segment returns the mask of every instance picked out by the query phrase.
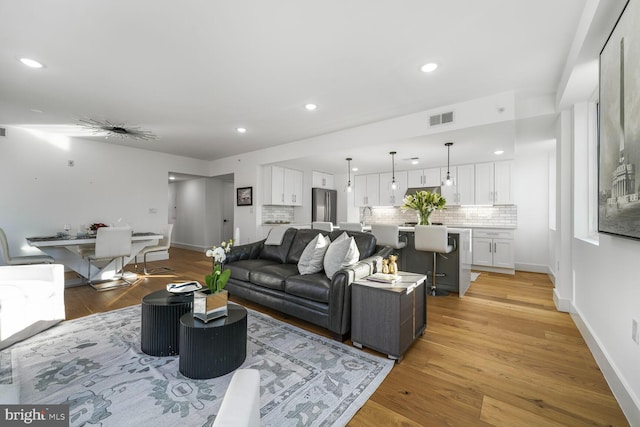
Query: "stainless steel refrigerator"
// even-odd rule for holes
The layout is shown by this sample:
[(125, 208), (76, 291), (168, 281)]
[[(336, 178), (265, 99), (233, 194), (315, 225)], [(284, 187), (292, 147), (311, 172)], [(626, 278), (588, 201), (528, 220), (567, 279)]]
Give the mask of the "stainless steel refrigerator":
[(335, 226), (337, 219), (337, 214), (336, 210), (337, 204), (337, 191), (319, 188), (312, 188), (312, 221), (317, 221), (332, 222)]

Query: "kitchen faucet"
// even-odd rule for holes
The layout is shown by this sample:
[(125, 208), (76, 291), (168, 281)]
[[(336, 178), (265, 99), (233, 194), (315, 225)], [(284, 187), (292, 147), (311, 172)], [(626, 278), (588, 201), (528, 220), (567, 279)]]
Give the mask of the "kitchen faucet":
[(361, 215), (361, 221), (360, 221), (364, 227), (366, 224), (366, 213), (367, 209), (368, 211), (371, 216), (373, 215), (372, 209), (370, 206), (366, 206), (362, 208)]

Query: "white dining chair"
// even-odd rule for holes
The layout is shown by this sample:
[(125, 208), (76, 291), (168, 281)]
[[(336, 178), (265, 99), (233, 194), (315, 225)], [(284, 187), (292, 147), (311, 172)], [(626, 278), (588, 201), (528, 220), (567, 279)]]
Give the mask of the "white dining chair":
[[(129, 227), (102, 227), (97, 230), (95, 246), (94, 250), (87, 251), (84, 255), (89, 261), (88, 277), (89, 283), (95, 290), (106, 290), (121, 286), (131, 286), (134, 282), (128, 281), (124, 274), (124, 257), (131, 255), (132, 249), (132, 229)], [(94, 284), (91, 275), (91, 261), (107, 260), (109, 263), (116, 260), (116, 274), (120, 272), (119, 276), (115, 275), (110, 283), (106, 285)], [(117, 263), (118, 257), (121, 261), (121, 268), (117, 269)], [(116, 283), (121, 281), (125, 283)]]
[(327, 222), (315, 221), (313, 222), (312, 223), (312, 229), (318, 229), (316, 230), (326, 231), (330, 232), (333, 231), (333, 226), (332, 222)]
[[(155, 252), (168, 251), (170, 248), (172, 231), (174, 224), (168, 224), (163, 235), (164, 237), (158, 241), (158, 245), (147, 246), (142, 249), (135, 257), (135, 262), (134, 267), (137, 271), (138, 265), (137, 256), (142, 254), (143, 258), (143, 271), (146, 276), (150, 274), (147, 269), (147, 262), (146, 258), (148, 253)], [(162, 271), (173, 271), (171, 268), (163, 266), (153, 268), (150, 273), (154, 273)]]
[(361, 223), (357, 222), (340, 222), (339, 225), (340, 230), (345, 231), (363, 231), (363, 226)]
[(41, 264), (51, 264), (55, 262), (54, 258), (47, 255), (38, 255), (22, 256), (12, 257), (9, 250), (8, 240), (4, 231), (1, 227), (0, 229), (0, 254), (5, 265), (18, 265)]

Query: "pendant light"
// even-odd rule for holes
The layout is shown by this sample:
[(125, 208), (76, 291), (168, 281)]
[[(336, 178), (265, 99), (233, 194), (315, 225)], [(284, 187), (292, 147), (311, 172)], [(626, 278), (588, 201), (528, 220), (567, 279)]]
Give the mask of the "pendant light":
[(392, 157), (392, 177), (391, 188), (392, 190), (396, 190), (397, 188), (397, 184), (395, 178), (395, 157), (396, 153), (397, 152), (393, 151), (389, 153)]
[(351, 169), (350, 163), (352, 159), (351, 157), (347, 158), (346, 159), (348, 163), (348, 179), (347, 192), (351, 192), (352, 190), (351, 179), (350, 175)]
[(447, 170), (446, 179), (443, 185), (450, 186), (453, 184), (450, 173), (450, 148), (453, 144), (453, 142), (448, 142), (444, 144), (447, 148), (447, 153), (448, 151), (447, 158)]

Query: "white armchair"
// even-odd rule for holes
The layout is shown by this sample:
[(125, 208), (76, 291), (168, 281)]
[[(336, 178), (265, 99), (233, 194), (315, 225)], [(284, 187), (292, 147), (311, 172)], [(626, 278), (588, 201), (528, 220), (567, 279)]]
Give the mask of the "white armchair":
[(64, 266), (59, 264), (38, 264), (34, 265), (14, 266), (0, 266), (0, 350), (42, 331), (65, 319), (64, 288)]

